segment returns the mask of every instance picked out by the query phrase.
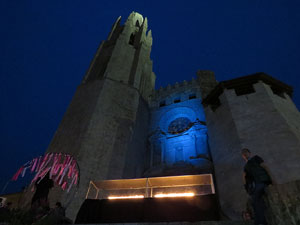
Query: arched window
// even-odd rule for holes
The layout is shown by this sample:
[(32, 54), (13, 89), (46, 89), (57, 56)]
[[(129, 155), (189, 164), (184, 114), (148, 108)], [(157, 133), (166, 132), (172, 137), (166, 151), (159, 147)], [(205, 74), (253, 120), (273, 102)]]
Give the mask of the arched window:
[(176, 134), (181, 133), (187, 130), (193, 125), (190, 120), (186, 117), (179, 117), (171, 122), (168, 128), (168, 132), (172, 134)]
[(135, 38), (135, 34), (132, 33), (130, 37), (129, 42), (130, 45), (134, 45)]
[(139, 21), (137, 20), (135, 25), (136, 27), (140, 27)]

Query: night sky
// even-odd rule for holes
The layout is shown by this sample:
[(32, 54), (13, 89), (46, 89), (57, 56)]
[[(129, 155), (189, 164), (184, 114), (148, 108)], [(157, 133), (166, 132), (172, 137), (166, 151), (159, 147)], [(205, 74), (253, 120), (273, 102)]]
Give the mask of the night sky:
[[(151, 56), (157, 78), (156, 88), (195, 77), (198, 69), (214, 71), (218, 81), (226, 80), (258, 72), (264, 72), (294, 87), (294, 101), (300, 109), (300, 80), (299, 76), (300, 66), (300, 0), (267, 1), (259, 0), (214, 1), (202, 0), (189, 1), (161, 0), (138, 1), (104, 0), (80, 0), (23, 1), (1, 0), (0, 5), (0, 95), (1, 99), (0, 114), (0, 194), (6, 183), (21, 165), (35, 157), (43, 154), (50, 142), (77, 87), (80, 83), (101, 41), (107, 38), (112, 25), (120, 15), (123, 23), (133, 10), (147, 17), (149, 26), (153, 35), (153, 46)], [(18, 191), (26, 180), (8, 184), (5, 193)]]

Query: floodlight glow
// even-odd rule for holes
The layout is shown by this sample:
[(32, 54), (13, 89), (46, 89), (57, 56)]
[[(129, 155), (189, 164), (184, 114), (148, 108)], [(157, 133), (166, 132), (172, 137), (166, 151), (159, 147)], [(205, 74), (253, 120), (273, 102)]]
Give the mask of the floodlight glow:
[(144, 196), (142, 195), (134, 195), (132, 196), (109, 196), (108, 199), (131, 199), (144, 198)]
[(154, 195), (155, 198), (159, 198), (170, 197), (192, 197), (196, 195), (193, 193), (168, 193), (166, 194), (158, 194)]

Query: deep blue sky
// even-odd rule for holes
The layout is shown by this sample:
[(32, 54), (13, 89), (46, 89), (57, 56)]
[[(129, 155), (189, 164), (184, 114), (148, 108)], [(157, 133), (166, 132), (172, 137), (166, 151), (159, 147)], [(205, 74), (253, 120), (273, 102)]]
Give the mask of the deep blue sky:
[[(1, 151), (0, 166), (0, 193), (4, 185), (21, 165), (36, 156), (43, 154), (51, 140), (75, 91), (86, 71), (101, 40), (106, 38), (115, 20), (121, 15), (124, 21), (132, 11), (136, 11), (147, 17), (153, 36), (152, 58), (154, 63), (154, 71), (157, 76), (157, 87), (184, 80), (190, 80), (198, 69), (215, 70), (216, 78), (220, 81), (258, 72), (265, 72), (295, 88), (294, 100), (300, 109), (300, 80), (299, 76), (300, 66), (300, 0), (267, 1), (259, 0), (214, 1), (200, 0), (191, 1), (159, 0), (138, 1), (110, 0), (80, 0), (23, 1), (1, 0), (0, 5), (0, 95), (1, 99), (0, 112), (0, 147)], [(21, 183), (7, 185), (6, 193), (19, 190)]]

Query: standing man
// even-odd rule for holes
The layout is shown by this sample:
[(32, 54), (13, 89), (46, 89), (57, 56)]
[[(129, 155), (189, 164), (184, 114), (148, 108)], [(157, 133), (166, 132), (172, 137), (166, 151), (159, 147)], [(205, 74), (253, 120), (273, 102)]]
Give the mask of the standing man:
[(267, 225), (264, 213), (265, 204), (264, 203), (263, 197), (265, 189), (268, 185), (272, 183), (271, 178), (266, 169), (263, 163), (264, 162), (262, 158), (256, 155), (251, 158), (251, 153), (249, 149), (245, 148), (241, 150), (242, 156), (246, 162), (244, 169), (243, 179), (245, 188), (248, 194), (250, 195), (252, 202), (254, 213), (254, 217), (255, 225)]
[(49, 206), (48, 199), (48, 195), (50, 190), (54, 185), (53, 180), (49, 178), (49, 173), (47, 173), (44, 178), (43, 177), (41, 181), (40, 178), (35, 182), (36, 191), (32, 199), (31, 206), (32, 209), (36, 209), (40, 207), (43, 207), (48, 208)]

